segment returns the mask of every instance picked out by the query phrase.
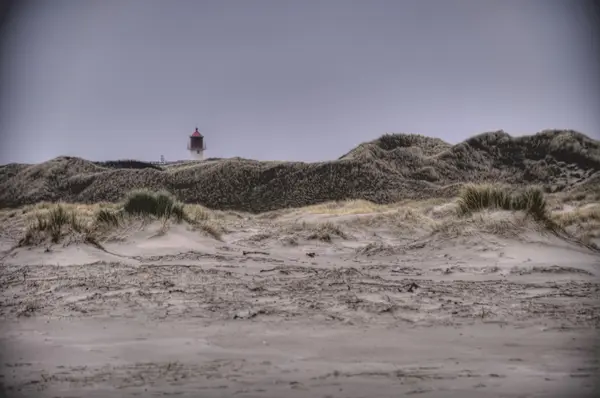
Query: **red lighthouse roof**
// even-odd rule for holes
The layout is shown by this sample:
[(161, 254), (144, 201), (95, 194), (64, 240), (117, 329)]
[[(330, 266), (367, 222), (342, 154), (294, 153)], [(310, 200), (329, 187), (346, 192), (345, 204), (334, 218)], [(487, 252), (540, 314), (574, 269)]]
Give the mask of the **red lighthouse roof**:
[(199, 129), (197, 127), (194, 132), (191, 136), (192, 137), (202, 137), (201, 133), (197, 130)]

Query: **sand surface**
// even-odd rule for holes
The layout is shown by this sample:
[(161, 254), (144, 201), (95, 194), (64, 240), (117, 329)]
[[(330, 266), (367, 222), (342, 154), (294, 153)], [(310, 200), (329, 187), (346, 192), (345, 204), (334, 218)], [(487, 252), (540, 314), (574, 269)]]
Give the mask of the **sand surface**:
[(421, 397), (593, 397), (600, 375), (600, 342), (597, 338), (600, 321), (600, 256), (580, 247), (533, 232), (513, 239), (481, 233), (452, 237), (439, 237), (407, 233), (402, 237), (383, 226), (348, 226), (348, 236), (325, 242), (307, 239), (307, 234), (282, 227), (294, 221), (324, 221), (322, 216), (294, 214), (277, 219), (238, 220), (220, 242), (182, 225), (173, 225), (165, 235), (153, 224), (118, 241), (104, 243), (105, 251), (86, 244), (4, 250), (1, 275), (1, 382), (7, 397), (39, 397), (174, 396), (192, 397), (396, 397), (411, 394)]

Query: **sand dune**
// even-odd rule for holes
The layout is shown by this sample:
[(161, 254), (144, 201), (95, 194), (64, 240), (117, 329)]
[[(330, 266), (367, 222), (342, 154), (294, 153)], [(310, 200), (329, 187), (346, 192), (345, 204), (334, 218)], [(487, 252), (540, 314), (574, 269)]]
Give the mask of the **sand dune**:
[(547, 192), (584, 191), (598, 180), (600, 171), (600, 143), (574, 131), (545, 131), (531, 136), (513, 137), (501, 131), (478, 135), (454, 146), (437, 139), (408, 134), (385, 135), (374, 141), (362, 144), (337, 160), (318, 163), (284, 162), (265, 162), (236, 158), (184, 163), (161, 167), (137, 161), (93, 162), (78, 158), (60, 157), (38, 165), (11, 164), (0, 167), (0, 207), (37, 203), (41, 201), (59, 201), (89, 203), (121, 201), (131, 189), (144, 188), (155, 190), (166, 189), (183, 202), (200, 204), (214, 209), (262, 212), (291, 207), (299, 207), (337, 200), (363, 199), (379, 203), (393, 203), (402, 199), (419, 199), (439, 197), (454, 197), (463, 183), (488, 182), (522, 185), (541, 184)]
[[(394, 397), (413, 394), (423, 397), (597, 397), (600, 377), (600, 196), (598, 143), (574, 132), (545, 132), (531, 137), (512, 138), (503, 133), (490, 133), (454, 146), (427, 137), (396, 135), (361, 145), (337, 161), (317, 165), (216, 159), (200, 163), (157, 167), (134, 161), (94, 163), (74, 158), (60, 158), (41, 165), (7, 165), (0, 168), (0, 297), (1, 337), (0, 386), (7, 397), (84, 397), (177, 395), (187, 397)], [(167, 196), (142, 191), (119, 203), (130, 188), (169, 189), (183, 204)], [(519, 179), (544, 189), (523, 191)], [(497, 185), (471, 186), (464, 183), (491, 180)]]
[[(4, 254), (2, 275), (3, 383), (11, 396), (132, 396), (152, 394), (215, 397), (233, 396), (254, 397), (309, 396), (355, 397), (415, 394), (426, 397), (537, 396), (551, 397), (592, 396), (600, 369), (596, 334), (600, 323), (599, 254), (539, 231), (532, 221), (523, 220), (521, 215), (495, 211), (472, 217), (470, 228), (443, 228), (414, 220), (431, 213), (430, 222), (458, 223), (441, 205), (412, 204), (376, 207), (362, 214), (365, 203), (352, 202), (255, 216), (233, 213), (220, 219), (225, 231), (220, 241), (184, 223), (171, 225), (166, 231), (159, 221), (128, 229), (116, 239), (106, 239), (101, 248), (82, 243), (18, 247)], [(494, 233), (489, 225), (504, 226), (511, 222), (515, 230)], [(408, 205), (415, 214), (405, 214)]]

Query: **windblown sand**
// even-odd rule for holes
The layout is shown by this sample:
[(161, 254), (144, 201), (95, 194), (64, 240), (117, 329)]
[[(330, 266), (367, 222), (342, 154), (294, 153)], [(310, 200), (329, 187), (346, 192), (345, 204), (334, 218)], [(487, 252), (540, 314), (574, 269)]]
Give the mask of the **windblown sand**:
[[(1, 277), (2, 357), (0, 371), (5, 394), (11, 397), (119, 397), (175, 395), (185, 397), (396, 397), (411, 394), (423, 397), (596, 397), (600, 367), (600, 343), (597, 337), (600, 324), (600, 255), (545, 234), (512, 215), (491, 213), (445, 227), (415, 220), (416, 213), (399, 213), (347, 211), (319, 212), (318, 208), (271, 213), (260, 216), (230, 215), (223, 223), (224, 233), (221, 241), (183, 224), (174, 224), (165, 232), (158, 223), (124, 231), (119, 238), (103, 242), (104, 250), (91, 245), (77, 244), (11, 249), (10, 233), (4, 233)], [(434, 215), (447, 213), (447, 205), (438, 205), (429, 212)]]

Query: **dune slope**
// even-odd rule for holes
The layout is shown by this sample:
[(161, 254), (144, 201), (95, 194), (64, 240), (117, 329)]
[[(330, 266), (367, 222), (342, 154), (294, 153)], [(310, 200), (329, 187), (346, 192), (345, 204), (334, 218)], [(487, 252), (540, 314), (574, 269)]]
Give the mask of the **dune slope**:
[(91, 162), (80, 158), (60, 157), (38, 165), (11, 164), (0, 167), (0, 207), (16, 206), (44, 201), (60, 201), (89, 203), (121, 200), (127, 192), (136, 188), (167, 189), (185, 203), (199, 203), (211, 208), (259, 212), (291, 207), (299, 207), (333, 200), (364, 199), (380, 203), (389, 203), (406, 198), (424, 198), (454, 195), (461, 183), (490, 181), (514, 184), (541, 184), (549, 192), (577, 189), (589, 190), (589, 181), (597, 181), (600, 171), (600, 143), (578, 132), (551, 130), (529, 136), (513, 137), (501, 131), (478, 135), (456, 145), (451, 145), (438, 139), (408, 134), (385, 135), (374, 141), (362, 144), (337, 160), (317, 163), (287, 162), (261, 162), (237, 158), (208, 160), (204, 162), (189, 162), (161, 167), (137, 161)]

